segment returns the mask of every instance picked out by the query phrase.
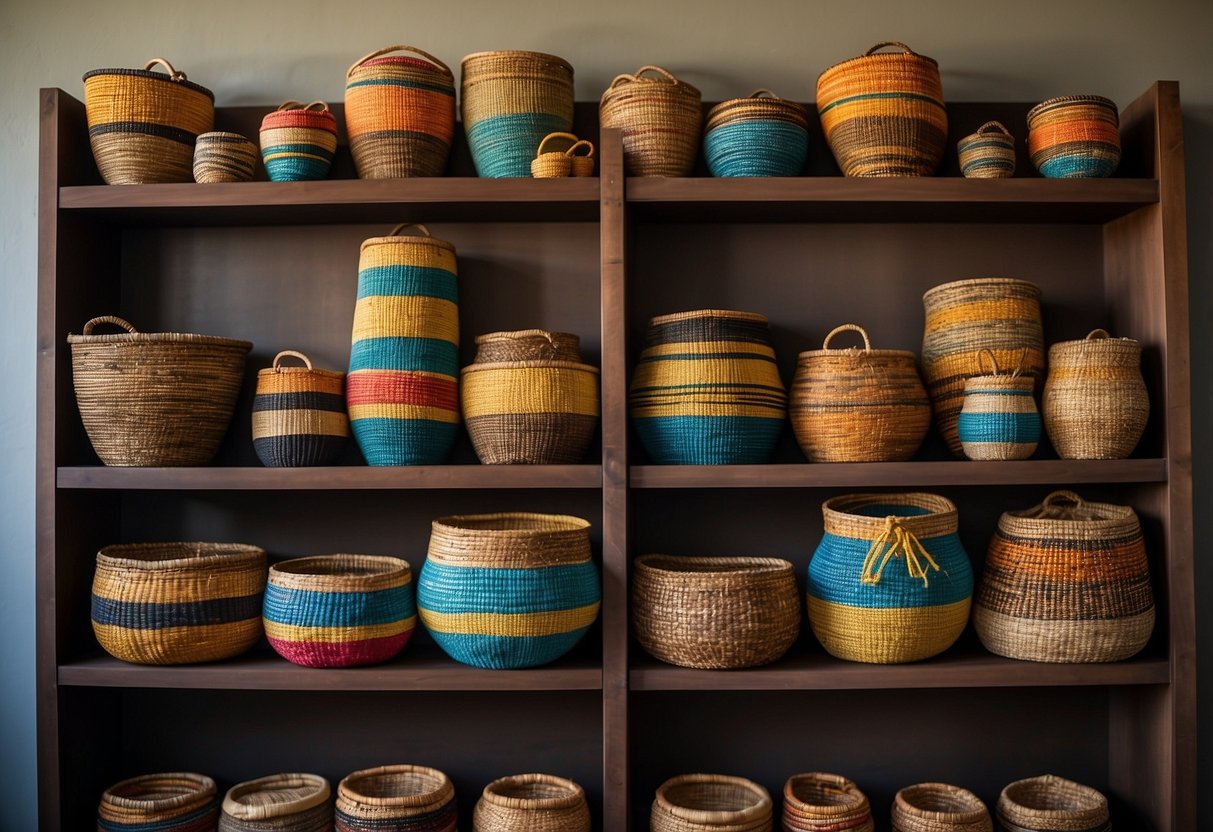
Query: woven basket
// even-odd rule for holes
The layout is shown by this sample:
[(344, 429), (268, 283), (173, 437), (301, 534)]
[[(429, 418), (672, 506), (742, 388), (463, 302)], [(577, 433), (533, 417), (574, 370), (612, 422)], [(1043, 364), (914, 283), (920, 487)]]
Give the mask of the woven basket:
[[(537, 149), (535, 158), (531, 161), (530, 168), (532, 178), (562, 178), (570, 176), (572, 171), (572, 161), (567, 152), (578, 140), (574, 134), (562, 132), (557, 132), (548, 135), (542, 139)], [(565, 147), (555, 150), (547, 150), (552, 142), (563, 143)]]
[(1022, 366), (1021, 374), (1039, 381), (1044, 378), (1044, 345), (1041, 320), (1039, 287), (1029, 282), (1010, 278), (977, 278), (938, 285), (924, 294), (925, 321), (922, 354), (923, 375), (932, 401), (937, 427), (953, 453), (959, 456), (964, 452), (957, 431), (958, 417), (963, 405), (965, 382), (968, 378), (985, 374), (981, 368), (981, 351), (989, 349), (1000, 367)]
[(780, 98), (769, 90), (761, 89), (744, 98), (727, 100), (715, 106), (708, 112), (703, 141), (705, 159), (712, 175), (718, 177), (786, 177), (798, 175), (804, 167), (808, 152), (807, 115), (804, 105)]
[(193, 179), (198, 183), (246, 182), (254, 178), (259, 153), (257, 145), (242, 135), (237, 133), (219, 131), (203, 133), (197, 137), (193, 159)]
[[(93, 448), (103, 463), (112, 466), (199, 466), (211, 462), (231, 420), (242, 382), (246, 356), (252, 346), (251, 342), (202, 335), (171, 333), (141, 333), (120, 317), (104, 316), (86, 322), (82, 335), (67, 335), (71, 346), (73, 384), (80, 415)], [(93, 335), (94, 327), (110, 323), (126, 329), (124, 334)]]
[(1020, 460), (1029, 458), (1036, 449), (1041, 433), (1041, 419), (1033, 395), (1035, 384), (1034, 378), (1021, 375), (1022, 366), (1010, 373), (999, 373), (998, 363), (990, 350), (982, 350), (979, 360), (990, 364), (992, 373), (966, 379), (963, 405), (957, 422), (957, 433), (965, 456), (972, 460)]
[(573, 67), (564, 59), (543, 53), (519, 51), (479, 52), (465, 57), (462, 63), (461, 98), (462, 120), (475, 168), (481, 177), (530, 177), (530, 163), (542, 139), (552, 133), (570, 131), (573, 123), (574, 105)]
[(1016, 164), (1015, 138), (999, 121), (989, 121), (980, 126), (977, 131), (959, 140), (958, 145), (959, 164), (963, 175), (967, 178), (1008, 178), (1014, 175)]
[[(938, 66), (935, 60), (915, 53), (905, 44), (889, 41), (876, 44), (863, 55), (832, 66), (818, 77), (816, 101), (825, 137), (843, 174), (853, 177), (933, 176), (942, 158), (947, 136), (947, 118)], [(878, 52), (885, 47), (898, 47), (901, 51), (890, 53)]]
[(91, 617), (94, 633), (102, 648), (117, 659), (138, 664), (167, 665), (214, 661), (239, 655), (253, 646), (262, 634), (261, 608), (266, 579), (266, 552), (255, 546), (235, 544), (188, 542), (126, 544), (106, 546), (97, 553), (91, 600)]
[(352, 772), (339, 783), (335, 808), (335, 832), (457, 832), (457, 810), (454, 788), (447, 774), (432, 768), (413, 765), (392, 765)]
[(807, 590), (809, 621), (815, 635), (830, 654), (846, 660), (874, 663), (900, 663), (925, 659), (947, 650), (963, 632), (968, 620), (973, 588), (973, 572), (957, 533), (958, 523), (956, 506), (944, 497), (910, 492), (906, 494), (858, 494), (831, 498), (823, 504), (825, 533), (809, 564)]
[(892, 810), (892, 829), (896, 832), (993, 832), (993, 825), (986, 805), (973, 793), (962, 788), (942, 783), (923, 783), (901, 789), (896, 795)]
[(310, 667), (346, 667), (381, 663), (395, 657), (409, 641), (416, 623), (416, 607), (410, 565), (405, 561), (393, 557), (347, 554), (296, 558), (270, 566), (263, 610), (263, 622), (268, 641), (277, 653), (295, 664)]
[[(351, 153), (359, 178), (374, 179), (441, 176), (446, 168), (455, 129), (455, 94), (453, 74), (447, 65), (432, 55), (412, 46), (394, 45), (370, 53), (353, 64), (346, 73), (345, 118)], [(388, 54), (393, 52), (410, 52), (420, 57)]]
[[(259, 371), (252, 415), (252, 433), (254, 448), (260, 461), (268, 467), (287, 467), (328, 465), (336, 461), (347, 441), (350, 433), (344, 394), (345, 373), (315, 369), (307, 355), (288, 349), (276, 355), (270, 368)], [(283, 358), (294, 357), (304, 362), (304, 367), (281, 367)]]
[(198, 832), (215, 829), (219, 811), (216, 783), (209, 777), (197, 773), (176, 772), (145, 775), (121, 781), (103, 792), (98, 808), (97, 832)]
[[(821, 349), (800, 353), (792, 385), (789, 414), (796, 437), (809, 462), (868, 462), (909, 460), (914, 456), (930, 428), (931, 408), (911, 351), (873, 350), (866, 330), (852, 323), (837, 327), (826, 336)], [(844, 331), (856, 331), (863, 337), (863, 348), (830, 349), (833, 338)]]
[(361, 246), (357, 300), (354, 316), (351, 358), (346, 393), (352, 433), (370, 465), (422, 465), (444, 463), (456, 438), (459, 421), (458, 386), (459, 362), (459, 335), (456, 251), (450, 243), (433, 238), (423, 224), (414, 226), (425, 236), (396, 236), (410, 224), (401, 224), (386, 236), (367, 239)]
[(634, 634), (643, 648), (661, 661), (690, 668), (733, 669), (769, 664), (783, 656), (799, 636), (801, 612), (793, 565), (782, 559), (758, 557), (675, 557), (663, 555), (646, 555), (636, 559), (632, 583), (632, 618)]
[(590, 815), (583, 788), (570, 780), (545, 774), (534, 773), (501, 778), (486, 785), (474, 812), (474, 832), (589, 832), (591, 826)]
[(1118, 169), (1121, 153), (1118, 112), (1115, 103), (1106, 98), (1090, 95), (1078, 95), (1050, 99), (1035, 106), (1028, 113), (1028, 148), (1033, 163), (1042, 175), (1048, 178), (1093, 178), (1110, 176)]
[(590, 555), (589, 522), (580, 518), (549, 514), (506, 513), (444, 517), (433, 522), (427, 558), (420, 572), (417, 594), (421, 620), (440, 647), (456, 661), (478, 667), (501, 669), (544, 665), (561, 657), (579, 641), (598, 616), (601, 595), (598, 574)]
[(740, 777), (706, 774), (690, 774), (669, 779), (659, 787), (651, 811), (650, 829), (654, 832), (770, 832), (773, 828), (773, 805), (768, 792), (760, 785)]
[(996, 808), (996, 815), (1001, 832), (1111, 832), (1107, 799), (1096, 789), (1053, 775), (1044, 775), (1012, 782), (1002, 790)]
[(874, 826), (868, 799), (850, 779), (834, 774), (813, 772), (794, 775), (785, 783), (783, 810), (783, 832), (873, 832)]
[(579, 140), (566, 152), (570, 159), (571, 175), (575, 177), (592, 177), (595, 169), (595, 149), (593, 144), (586, 140)]
[[(143, 69), (97, 69), (83, 75), (86, 112), (90, 143), (99, 172), (106, 184), (129, 184), (191, 182), (195, 140), (199, 135), (212, 130), (214, 119), (214, 97), (211, 91), (187, 80), (185, 73), (176, 71), (164, 58), (152, 58)], [(149, 71), (158, 64), (165, 67), (167, 74)]]
[(1042, 400), (1045, 427), (1059, 456), (1065, 459), (1124, 459), (1131, 454), (1141, 439), (1149, 416), (1149, 398), (1140, 369), (1141, 349), (1139, 342), (1129, 338), (1111, 338), (1105, 330), (1097, 329), (1082, 340), (1055, 343), (1049, 349), (1049, 371)]
[(1086, 502), (1071, 491), (1056, 491), (1034, 508), (1002, 514), (992, 539), (975, 601), (974, 623), (978, 636), (989, 651), (1012, 658), (1048, 662), (1108, 662), (1129, 658), (1145, 647), (1154, 627), (1155, 609), (1145, 546), (1138, 518), (1130, 507)]
[(581, 362), (580, 344), (579, 337), (574, 334), (535, 329), (487, 333), (476, 337), (477, 352), (474, 360), (475, 364), (488, 364), (506, 362), (542, 361)]
[(305, 105), (295, 101), (287, 101), (265, 116), (261, 124), (259, 133), (261, 156), (270, 181), (300, 181), (325, 179), (329, 174), (337, 145), (337, 122), (324, 101), (315, 101)]
[(218, 832), (331, 832), (333, 828), (333, 813), (330, 783), (324, 778), (314, 774), (293, 773), (272, 775), (241, 783), (231, 788), (223, 800)]
[[(650, 65), (639, 68), (634, 75), (622, 74), (616, 77), (602, 96), (600, 103), (600, 124), (603, 129), (621, 129), (626, 173), (635, 176), (685, 177), (691, 174), (700, 142), (702, 118), (701, 94), (699, 90), (660, 67)], [(646, 77), (647, 72), (657, 77)]]
[(702, 310), (654, 317), (648, 324), (647, 344), (634, 371), (629, 396), (631, 419), (650, 459), (657, 464), (755, 464), (768, 462), (785, 423), (787, 398), (776, 364), (766, 317), (755, 313), (718, 310)]

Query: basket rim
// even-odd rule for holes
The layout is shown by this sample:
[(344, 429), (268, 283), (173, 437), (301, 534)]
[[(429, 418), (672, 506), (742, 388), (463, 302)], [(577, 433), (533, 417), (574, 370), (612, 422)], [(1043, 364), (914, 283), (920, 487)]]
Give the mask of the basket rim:
[(143, 69), (127, 68), (100, 68), (85, 72), (81, 80), (87, 82), (90, 78), (105, 75), (116, 75), (137, 77), (169, 82), (206, 95), (213, 103), (215, 99), (214, 93), (208, 88), (184, 78), (177, 80), (166, 74)]
[(822, 503), (823, 518), (827, 526), (842, 523), (852, 524), (873, 535), (878, 535), (885, 525), (886, 517), (858, 514), (853, 510), (869, 504), (888, 504), (890, 500), (900, 500), (905, 506), (927, 509), (928, 513), (911, 515), (890, 515), (900, 518), (902, 523), (910, 527), (928, 524), (955, 527), (958, 523), (958, 509), (954, 502), (941, 495), (924, 492), (887, 492), (883, 493), (868, 492), (839, 495), (828, 499)]
[(913, 361), (917, 362), (917, 356), (912, 350), (882, 349), (865, 349), (861, 347), (848, 347), (846, 348), (821, 348), (803, 351), (797, 354), (798, 363), (816, 358), (859, 357), (863, 356), (885, 358), (908, 358)]
[[(929, 816), (935, 819), (958, 822), (972, 821), (989, 817), (988, 807), (975, 793), (962, 787), (940, 782), (925, 782), (904, 787), (896, 793), (894, 801), (894, 810), (901, 809), (920, 817)], [(922, 808), (910, 800), (924, 793), (945, 793), (963, 802), (973, 804), (971, 809), (957, 811), (945, 811)]]
[(571, 76), (574, 72), (574, 68), (568, 60), (554, 54), (536, 51), (524, 50), (486, 50), (468, 54), (461, 59), (460, 65), (462, 70), (468, 62), (491, 57), (496, 58), (514, 57), (519, 58), (523, 57), (534, 58), (554, 63), (567, 69)]
[(1099, 502), (1091, 502), (1083, 500), (1079, 505), (1103, 516), (1088, 518), (1054, 518), (1029, 516), (1045, 507), (1043, 503), (1023, 509), (1007, 511), (1000, 516), (999, 529), (1003, 526), (1004, 520), (1009, 524), (1027, 528), (1044, 529), (1062, 524), (1080, 528), (1094, 528), (1111, 525), (1121, 525), (1127, 522), (1140, 523), (1136, 513), (1131, 506)]
[[(239, 783), (228, 790), (221, 805), (223, 813), (239, 820), (260, 821), (303, 812), (325, 803), (331, 795), (331, 788), (327, 779), (318, 775), (307, 773), (279, 773)], [(253, 804), (242, 802), (241, 798), (253, 793), (267, 791), (267, 787), (277, 787), (282, 789), (305, 788), (310, 789), (310, 794), (283, 803)]]
[[(346, 553), (334, 553), (323, 555), (312, 555), (288, 559), (271, 564), (268, 570), (268, 579), (274, 581), (276, 585), (317, 590), (315, 583), (329, 583), (328, 589), (333, 589), (332, 584), (350, 584), (350, 589), (368, 583), (377, 583), (398, 578), (410, 578), (411, 567), (408, 561), (394, 556)], [(365, 566), (365, 571), (356, 569)]]
[(86, 335), (68, 334), (67, 342), (72, 345), (132, 344), (143, 343), (168, 343), (189, 344), (242, 349), (247, 352), (253, 348), (253, 343), (249, 341), (224, 337), (186, 333), (162, 332), (125, 332), (96, 335)]
[(262, 368), (258, 372), (258, 378), (284, 374), (299, 375), (309, 375), (320, 376), (330, 378), (344, 378), (346, 374), (345, 371), (303, 367), (271, 367)]
[[(149, 572), (174, 571), (185, 568), (197, 569), (200, 561), (212, 558), (222, 558), (232, 565), (241, 565), (265, 562), (266, 552), (261, 547), (250, 544), (196, 541), (166, 541), (158, 542), (112, 544), (102, 547), (96, 555), (97, 563), (113, 567)], [(182, 552), (182, 556), (165, 558), (138, 557), (139, 553), (166, 547), (208, 549), (212, 551)], [(129, 555), (112, 554), (118, 550)]]
[[(384, 808), (413, 808), (431, 805), (441, 800), (445, 805), (454, 795), (453, 785), (448, 775), (437, 769), (425, 766), (409, 764), (394, 764), (359, 770), (346, 775), (340, 782), (338, 788), (338, 795), (350, 801), (364, 805)], [(429, 791), (411, 795), (397, 795), (386, 797), (376, 797), (362, 794), (354, 789), (356, 784), (377, 778), (397, 774), (414, 774), (437, 781), (437, 785)]]
[(378, 236), (365, 239), (360, 246), (360, 253), (370, 246), (392, 244), (423, 245), (430, 245), (456, 253), (453, 243), (430, 236), (404, 235), (395, 235), (393, 236)]
[[(673, 777), (666, 781), (657, 789), (655, 801), (664, 811), (676, 817), (694, 823), (711, 823), (718, 826), (721, 822), (721, 815), (727, 815), (729, 823), (745, 822), (772, 812), (773, 803), (767, 790), (759, 784), (746, 778), (736, 776), (701, 773), (694, 773)], [(729, 811), (692, 809), (671, 803), (666, 796), (667, 790), (688, 783), (717, 784), (730, 784), (754, 795), (759, 799), (756, 803), (743, 809)]]
[[(758, 577), (795, 573), (795, 567), (791, 562), (780, 558), (761, 556), (686, 556), (650, 553), (635, 558), (634, 566), (662, 576)], [(697, 566), (705, 567), (712, 563), (724, 566), (734, 566), (738, 568), (726, 569), (693, 568)], [(682, 569), (670, 567), (676, 565), (684, 565), (691, 568)]]
[[(217, 791), (216, 782), (207, 775), (191, 772), (167, 772), (141, 775), (120, 781), (108, 787), (102, 794), (101, 802), (122, 808), (151, 812), (159, 812), (177, 808), (214, 797)], [(136, 798), (113, 794), (117, 790), (142, 783), (165, 780), (179, 781), (197, 786), (192, 790), (170, 795), (153, 798)]]
[(584, 371), (597, 375), (601, 374), (599, 368), (585, 363), (548, 359), (532, 359), (526, 360), (480, 363), (474, 363), (461, 368), (461, 374), (490, 370), (525, 369), (543, 369), (547, 368)]
[[(280, 129), (271, 125), (267, 127), (267, 121), (284, 119), (288, 117), (295, 118), (313, 119), (324, 122), (325, 126), (330, 124), (336, 127), (336, 119), (332, 112), (328, 109), (321, 111), (297, 109), (288, 110), (272, 110), (263, 117), (260, 130), (273, 129)], [(310, 129), (325, 129), (318, 125), (305, 125), (304, 127)]]
[(1124, 336), (1097, 339), (1083, 338), (1055, 342), (1049, 346), (1050, 353), (1053, 349), (1072, 350), (1083, 350), (1090, 349), (1107, 351), (1112, 350), (1126, 351), (1141, 350), (1141, 342), (1136, 339)]
[(1064, 104), (1087, 104), (1101, 106), (1110, 109), (1116, 118), (1117, 124), (1119, 124), (1119, 109), (1114, 101), (1106, 97), (1093, 94), (1072, 94), (1070, 95), (1056, 96), (1042, 101), (1034, 106), (1028, 111), (1026, 119), (1031, 130), (1031, 123), (1035, 116), (1045, 109)]
[(1028, 289), (1039, 299), (1041, 295), (1040, 286), (1026, 279), (1006, 277), (979, 277), (951, 281), (934, 286), (923, 293), (922, 298), (925, 303), (933, 294), (940, 293), (946, 290), (972, 286), (994, 286), (998, 285), (1017, 286)]
[[(783, 793), (785, 804), (801, 810), (822, 809), (820, 808), (854, 810), (868, 803), (868, 799), (855, 782), (844, 776), (826, 772), (815, 771), (793, 774), (786, 780)], [(796, 786), (806, 781), (825, 784), (842, 791), (837, 794), (840, 802), (830, 804), (810, 803), (799, 798), (795, 792)]]
[(938, 63), (935, 59), (917, 52), (911, 51), (909, 52), (893, 52), (866, 54), (852, 57), (838, 62), (828, 67), (818, 75), (817, 82), (819, 86), (822, 78), (834, 71), (859, 62), (869, 62), (893, 59), (906, 60), (918, 59), (933, 65), (938, 72)]
[[(482, 798), (485, 802), (508, 809), (548, 810), (569, 808), (583, 803), (585, 799), (584, 789), (578, 784), (567, 778), (541, 773), (529, 773), (502, 777), (492, 781), (483, 788)], [(542, 798), (513, 797), (497, 793), (496, 789), (508, 784), (523, 786), (534, 784), (542, 784), (564, 788), (568, 793), (562, 796)]]
[[(1047, 774), (1011, 782), (1003, 789), (998, 800), (997, 809), (1000, 813), (1004, 811), (1004, 804), (1009, 804), (1014, 811), (1040, 818), (1055, 817), (1059, 814), (1079, 813), (1097, 815), (1101, 814), (1105, 820), (1109, 810), (1106, 796), (1095, 788), (1053, 774)], [(1035, 785), (1041, 785), (1052, 788), (1058, 787), (1066, 791), (1068, 797), (1074, 798), (1074, 803), (1083, 803), (1067, 809), (1049, 809), (1020, 802), (1015, 793)]]
[(474, 340), (475, 345), (479, 345), (493, 341), (506, 341), (528, 337), (536, 337), (553, 338), (560, 337), (580, 340), (579, 336), (574, 333), (547, 330), (539, 328), (496, 331), (477, 335)]
[(403, 54), (382, 54), (360, 62), (351, 71), (347, 72), (346, 87), (359, 71), (367, 67), (371, 68), (388, 65), (409, 66), (414, 68), (432, 70), (433, 74), (443, 77), (453, 84), (454, 78), (453, 72), (447, 67), (439, 66), (429, 59), (416, 54), (407, 55)]
[[(496, 512), (494, 513), (449, 515), (437, 518), (432, 521), (432, 530), (441, 529), (452, 533), (471, 532), (506, 537), (512, 537), (522, 533), (537, 533), (546, 534), (588, 531), (592, 525), (589, 520), (571, 515), (542, 513), (538, 512)], [(507, 519), (515, 521), (536, 523), (534, 528), (487, 528), (480, 524), (488, 524)], [(541, 527), (541, 522), (549, 527)]]
[(734, 318), (769, 325), (769, 319), (760, 313), (716, 308), (694, 310), (668, 313), (650, 318), (648, 326), (651, 327), (701, 318)]

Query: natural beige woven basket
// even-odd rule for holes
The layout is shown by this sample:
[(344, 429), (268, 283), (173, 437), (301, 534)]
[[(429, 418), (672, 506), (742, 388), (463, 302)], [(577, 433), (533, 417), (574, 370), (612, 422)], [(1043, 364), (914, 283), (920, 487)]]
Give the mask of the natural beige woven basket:
[(993, 832), (993, 825), (986, 805), (973, 793), (963, 788), (941, 783), (923, 783), (901, 789), (896, 795), (892, 811), (892, 829), (896, 832)]
[(838, 775), (820, 772), (792, 775), (785, 784), (783, 810), (783, 832), (873, 832), (874, 826), (868, 799), (850, 779)]
[(333, 828), (333, 813), (330, 783), (319, 775), (302, 773), (286, 773), (272, 775), (241, 783), (231, 788), (224, 797), (218, 832), (330, 832)]
[(1104, 795), (1095, 789), (1054, 775), (1044, 775), (1013, 782), (1004, 788), (997, 803), (996, 814), (1000, 829), (1006, 832), (1111, 832), (1108, 803)]
[(621, 129), (626, 171), (631, 176), (685, 177), (691, 173), (699, 149), (702, 114), (700, 91), (662, 67), (649, 65), (639, 68), (635, 74), (622, 74), (616, 77), (600, 99), (600, 119), (602, 128)]
[(761, 785), (740, 777), (708, 774), (689, 774), (669, 779), (659, 787), (651, 810), (650, 825), (651, 832), (770, 832), (773, 827), (773, 805), (768, 792)]
[(590, 832), (590, 814), (582, 786), (570, 780), (545, 774), (533, 773), (500, 778), (488, 784), (475, 808), (473, 823), (475, 832)]

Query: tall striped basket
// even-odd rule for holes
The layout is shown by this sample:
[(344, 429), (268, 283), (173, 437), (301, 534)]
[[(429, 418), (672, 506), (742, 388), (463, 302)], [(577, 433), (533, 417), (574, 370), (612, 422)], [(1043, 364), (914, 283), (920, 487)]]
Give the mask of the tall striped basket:
[(904, 494), (862, 494), (834, 497), (823, 504), (825, 533), (809, 564), (807, 590), (808, 616), (814, 634), (830, 654), (846, 660), (885, 664), (918, 661), (944, 652), (957, 640), (967, 624), (974, 582), (970, 563), (958, 537), (957, 507), (950, 500), (932, 494), (912, 493)]
[(702, 121), (701, 93), (697, 88), (681, 80), (663, 67), (643, 66), (633, 74), (620, 74), (602, 95), (600, 103), (600, 121), (603, 128), (621, 129), (626, 172), (635, 176), (686, 177), (692, 172), (699, 147)]
[(766, 317), (755, 313), (720, 310), (701, 310), (654, 317), (648, 325), (647, 344), (634, 371), (629, 396), (632, 421), (651, 460), (658, 464), (754, 464), (769, 461), (787, 416), (787, 395), (778, 371)]
[(1022, 375), (1022, 364), (1010, 373), (1001, 373), (991, 350), (982, 350), (979, 360), (984, 364), (987, 359), (992, 373), (966, 379), (963, 404), (958, 420), (957, 431), (965, 456), (972, 460), (1020, 460), (1029, 458), (1036, 449), (1042, 430), (1042, 422), (1033, 394), (1035, 383), (1033, 378)]
[(319, 775), (303, 773), (285, 773), (272, 775), (240, 783), (230, 789), (224, 797), (218, 832), (333, 832), (333, 809), (329, 782)]
[(339, 783), (335, 808), (335, 832), (456, 832), (458, 812), (453, 784), (444, 772), (429, 767), (401, 764), (362, 770), (351, 773)]
[(324, 179), (328, 176), (337, 147), (337, 122), (324, 101), (314, 101), (305, 105), (296, 101), (287, 101), (265, 116), (260, 127), (260, 146), (263, 163), (271, 181), (280, 182)]
[(456, 251), (450, 243), (431, 237), (424, 225), (415, 226), (423, 236), (396, 236), (411, 224), (401, 224), (386, 236), (367, 239), (361, 246), (357, 302), (354, 316), (351, 358), (346, 393), (351, 429), (363, 454), (370, 465), (413, 465), (440, 464), (449, 456), (459, 425), (458, 383), (459, 367), (458, 349), (459, 337)]
[(780, 98), (768, 89), (759, 89), (746, 98), (731, 99), (716, 105), (708, 112), (703, 141), (705, 158), (710, 172), (717, 177), (786, 177), (800, 174), (805, 164), (808, 152), (807, 115), (804, 105)]
[[(284, 467), (328, 465), (336, 460), (349, 438), (349, 425), (344, 396), (345, 373), (314, 369), (311, 360), (302, 353), (287, 349), (276, 355), (270, 368), (259, 371), (252, 415), (252, 436), (256, 454), (266, 467)], [(289, 357), (304, 361), (305, 367), (282, 367), (281, 362)]]
[(187, 772), (175, 772), (144, 775), (125, 780), (111, 786), (102, 794), (97, 813), (97, 832), (205, 832), (216, 829), (219, 813), (216, 784), (213, 779), (205, 775)]
[(591, 558), (588, 521), (570, 516), (518, 513), (444, 517), (433, 522), (428, 554), (420, 573), (417, 598), (422, 621), (441, 648), (456, 661), (477, 667), (500, 669), (531, 667), (553, 662), (574, 647), (598, 616), (601, 595), (598, 574)]

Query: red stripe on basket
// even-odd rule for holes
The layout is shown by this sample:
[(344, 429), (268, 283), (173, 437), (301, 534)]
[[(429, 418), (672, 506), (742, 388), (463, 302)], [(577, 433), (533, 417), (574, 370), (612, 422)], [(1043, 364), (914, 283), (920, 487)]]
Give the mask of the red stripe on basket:
[(316, 642), (299, 642), (267, 638), (274, 650), (291, 662), (302, 666), (317, 667), (337, 667), (373, 664), (389, 660), (402, 650), (412, 636), (413, 628), (401, 634), (342, 643)]
[(401, 404), (437, 407), (452, 410), (458, 410), (458, 385), (456, 380), (423, 375), (405, 371), (380, 371), (356, 371), (348, 377), (346, 395), (348, 406), (370, 404)]

